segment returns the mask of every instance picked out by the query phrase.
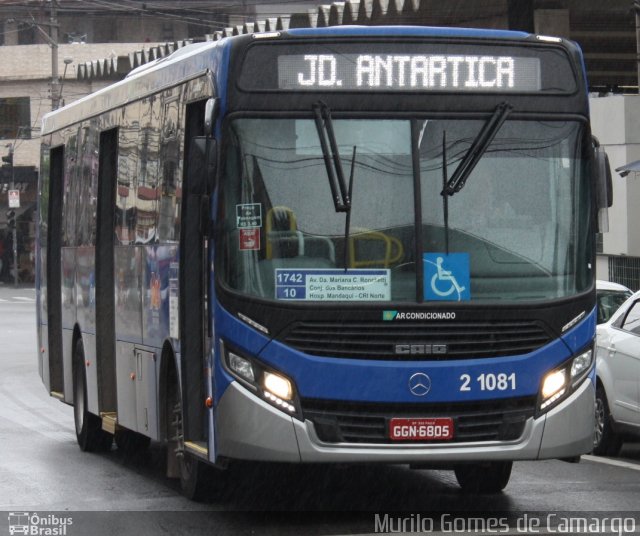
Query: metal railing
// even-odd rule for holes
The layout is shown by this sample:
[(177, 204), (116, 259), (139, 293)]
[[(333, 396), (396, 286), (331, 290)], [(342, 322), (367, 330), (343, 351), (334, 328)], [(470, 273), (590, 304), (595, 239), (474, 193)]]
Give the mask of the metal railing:
[(640, 257), (614, 256), (608, 258), (609, 275), (610, 281), (622, 284), (635, 291), (640, 289)]

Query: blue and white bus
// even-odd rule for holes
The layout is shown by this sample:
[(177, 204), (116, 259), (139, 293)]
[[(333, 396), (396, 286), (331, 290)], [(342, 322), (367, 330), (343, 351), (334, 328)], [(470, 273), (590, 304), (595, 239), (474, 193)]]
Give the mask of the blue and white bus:
[(495, 493), (507, 486), (513, 461), (574, 457), (591, 450), (594, 430), (595, 236), (599, 210), (608, 207), (605, 158), (590, 134), (586, 77), (579, 47), (565, 40), (516, 32), (397, 26), (306, 29), (238, 36), (189, 46), (132, 72), (125, 79), (46, 116), (43, 123), (38, 262), (38, 338), (40, 374), (50, 394), (73, 406), (79, 446), (86, 451), (112, 448), (145, 449), (151, 440), (167, 443), (167, 473), (181, 479), (185, 495), (198, 497), (210, 482), (224, 482), (224, 468), (232, 459), (304, 463), (389, 463), (453, 469), (463, 489)]

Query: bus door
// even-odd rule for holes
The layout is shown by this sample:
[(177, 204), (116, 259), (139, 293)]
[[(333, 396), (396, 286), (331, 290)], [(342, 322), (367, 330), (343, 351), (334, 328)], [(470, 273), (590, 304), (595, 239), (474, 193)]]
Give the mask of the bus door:
[(61, 397), (64, 390), (62, 328), (61, 256), (62, 238), (62, 208), (65, 154), (63, 146), (54, 148), (50, 150), (49, 198), (40, 202), (48, 203), (48, 216), (46, 237), (42, 237), (46, 242), (46, 264), (45, 268), (46, 288), (46, 310), (49, 314), (42, 317), (47, 319), (47, 341), (48, 351), (43, 357), (43, 381), (52, 394)]
[[(207, 327), (207, 272), (206, 233), (202, 227), (202, 221), (208, 220), (208, 209), (206, 201), (209, 190), (202, 170), (203, 160), (198, 154), (202, 155), (200, 142), (203, 138), (206, 100), (202, 100), (186, 105), (183, 191), (180, 244), (180, 293), (179, 297), (180, 339), (185, 441), (198, 442), (206, 442), (208, 438), (204, 407), (208, 389), (205, 388), (208, 346)], [(211, 455), (213, 445), (208, 445)]]
[(98, 385), (99, 407), (101, 412), (115, 413), (117, 409), (116, 397), (115, 330), (114, 263), (114, 242), (115, 214), (114, 210), (116, 193), (118, 146), (118, 129), (114, 128), (100, 133), (98, 171), (97, 233), (95, 255), (96, 343), (98, 375)]

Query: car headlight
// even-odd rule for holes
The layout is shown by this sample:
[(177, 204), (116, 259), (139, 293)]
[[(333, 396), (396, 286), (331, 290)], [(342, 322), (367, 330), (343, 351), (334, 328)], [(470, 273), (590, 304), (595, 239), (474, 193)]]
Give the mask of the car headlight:
[(224, 364), (227, 371), (243, 385), (275, 407), (294, 417), (301, 419), (300, 405), (293, 382), (283, 374), (267, 367), (254, 358), (247, 357), (240, 352), (226, 348), (221, 340), (221, 351), (224, 358)]
[(586, 379), (594, 364), (594, 353), (593, 344), (586, 349), (578, 353), (559, 367), (551, 371), (545, 375), (542, 381), (539, 395), (538, 414), (544, 413), (556, 405), (570, 394)]

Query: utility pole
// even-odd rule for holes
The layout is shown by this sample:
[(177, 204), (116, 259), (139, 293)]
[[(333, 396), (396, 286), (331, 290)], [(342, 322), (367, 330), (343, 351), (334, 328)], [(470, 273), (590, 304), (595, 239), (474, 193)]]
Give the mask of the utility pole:
[[(51, 79), (50, 86), (52, 106), (52, 110), (56, 110), (59, 106), (61, 98), (61, 91), (59, 78), (58, 61), (58, 29), (59, 29), (57, 17), (57, 0), (47, 0), (50, 4), (50, 23), (36, 23), (34, 19), (32, 25), (40, 32), (51, 48)], [(49, 26), (49, 33), (46, 33), (41, 26)]]
[[(17, 289), (18, 283), (18, 267), (17, 248), (17, 227), (16, 223), (15, 212), (8, 202), (7, 223), (8, 227), (12, 230), (13, 267), (14, 279), (14, 285)], [(14, 144), (10, 144), (6, 146), (9, 148), (9, 154), (2, 157), (2, 161), (6, 163), (3, 167), (7, 166), (9, 168), (10, 178), (10, 190), (8, 194), (8, 200), (13, 190), (15, 190), (15, 176), (14, 153)]]
[(633, 8), (635, 12), (636, 41), (636, 46), (637, 54), (636, 58), (637, 66), (637, 76), (638, 92), (640, 95), (640, 0), (634, 0), (633, 4)]
[(59, 106), (60, 99), (59, 84), (58, 61), (58, 34), (57, 11), (56, 0), (49, 0), (51, 5), (50, 10), (50, 35), (51, 57), (51, 88), (52, 110), (56, 110)]
[[(18, 286), (18, 257), (17, 234), (17, 222), (14, 223), (12, 231), (13, 261), (14, 283), (14, 287), (17, 288)], [(15, 191), (15, 166), (13, 161), (14, 149), (14, 145), (12, 145), (10, 150), (11, 158), (11, 189)]]

